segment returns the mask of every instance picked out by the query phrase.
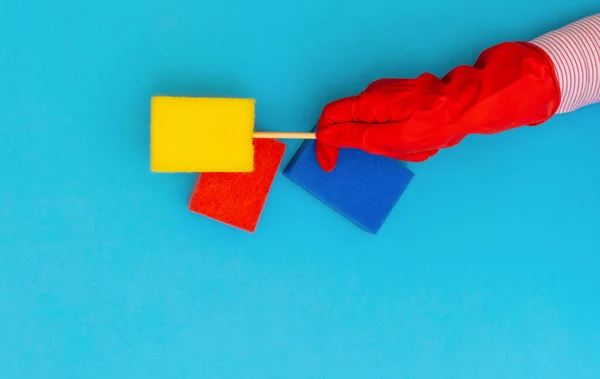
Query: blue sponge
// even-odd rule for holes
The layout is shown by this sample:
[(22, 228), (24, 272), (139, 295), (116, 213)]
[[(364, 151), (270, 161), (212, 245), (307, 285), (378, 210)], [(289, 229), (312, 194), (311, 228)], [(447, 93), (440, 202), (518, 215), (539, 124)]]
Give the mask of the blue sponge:
[(399, 162), (389, 158), (373, 155), (354, 149), (341, 149), (336, 167), (333, 171), (328, 173), (321, 169), (316, 158), (316, 140), (306, 140), (284, 170), (284, 175), (298, 185), (365, 230), (373, 234), (377, 233), (412, 179), (414, 174)]

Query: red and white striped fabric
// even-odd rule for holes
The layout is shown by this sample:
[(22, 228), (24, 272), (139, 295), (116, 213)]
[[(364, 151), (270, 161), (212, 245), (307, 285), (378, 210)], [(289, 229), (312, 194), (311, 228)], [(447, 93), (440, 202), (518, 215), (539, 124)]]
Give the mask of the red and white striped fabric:
[(543, 49), (550, 57), (554, 63), (561, 91), (561, 103), (557, 113), (567, 113), (588, 105), (600, 102), (600, 13), (582, 19), (534, 39), (531, 43)]

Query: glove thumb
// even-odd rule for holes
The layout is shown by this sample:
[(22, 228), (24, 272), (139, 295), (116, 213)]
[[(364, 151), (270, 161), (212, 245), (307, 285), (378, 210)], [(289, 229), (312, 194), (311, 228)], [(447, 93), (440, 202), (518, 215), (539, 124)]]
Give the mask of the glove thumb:
[(325, 171), (330, 172), (334, 169), (337, 163), (339, 152), (339, 148), (363, 148), (363, 136), (367, 126), (355, 123), (343, 123), (330, 125), (317, 130), (316, 134), (317, 142), (316, 148), (317, 158), (320, 165)]
[(317, 140), (316, 145), (316, 152), (317, 160), (322, 169), (327, 172), (331, 172), (335, 167), (337, 163), (339, 152), (339, 148), (325, 144)]

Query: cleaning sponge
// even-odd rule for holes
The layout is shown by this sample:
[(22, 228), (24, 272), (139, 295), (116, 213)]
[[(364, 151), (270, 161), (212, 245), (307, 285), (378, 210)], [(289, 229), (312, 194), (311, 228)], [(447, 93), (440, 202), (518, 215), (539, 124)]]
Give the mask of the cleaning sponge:
[(385, 157), (373, 155), (354, 149), (341, 149), (337, 165), (333, 171), (328, 173), (321, 169), (317, 161), (315, 152), (316, 144), (314, 140), (306, 140), (284, 170), (284, 175), (294, 182), (344, 216), (365, 230), (373, 234), (377, 233), (412, 179), (414, 174), (399, 162)]
[(151, 100), (151, 171), (156, 172), (251, 172), (253, 167), (253, 149), (252, 138), (254, 126), (254, 99), (196, 98), (157, 96)]
[(272, 139), (255, 139), (253, 143), (254, 149), (254, 171), (247, 173), (204, 173), (199, 176), (189, 202), (190, 210), (221, 222), (253, 233), (256, 228), (275, 176), (278, 170), (285, 151), (285, 144)]

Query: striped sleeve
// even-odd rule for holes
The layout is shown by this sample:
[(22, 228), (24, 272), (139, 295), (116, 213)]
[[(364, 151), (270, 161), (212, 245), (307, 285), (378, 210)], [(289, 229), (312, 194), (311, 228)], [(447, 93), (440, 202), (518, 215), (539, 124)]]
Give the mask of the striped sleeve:
[(554, 64), (561, 91), (561, 103), (556, 113), (567, 113), (588, 105), (600, 102), (600, 13), (582, 19), (534, 39), (531, 43), (542, 49), (547, 53)]

